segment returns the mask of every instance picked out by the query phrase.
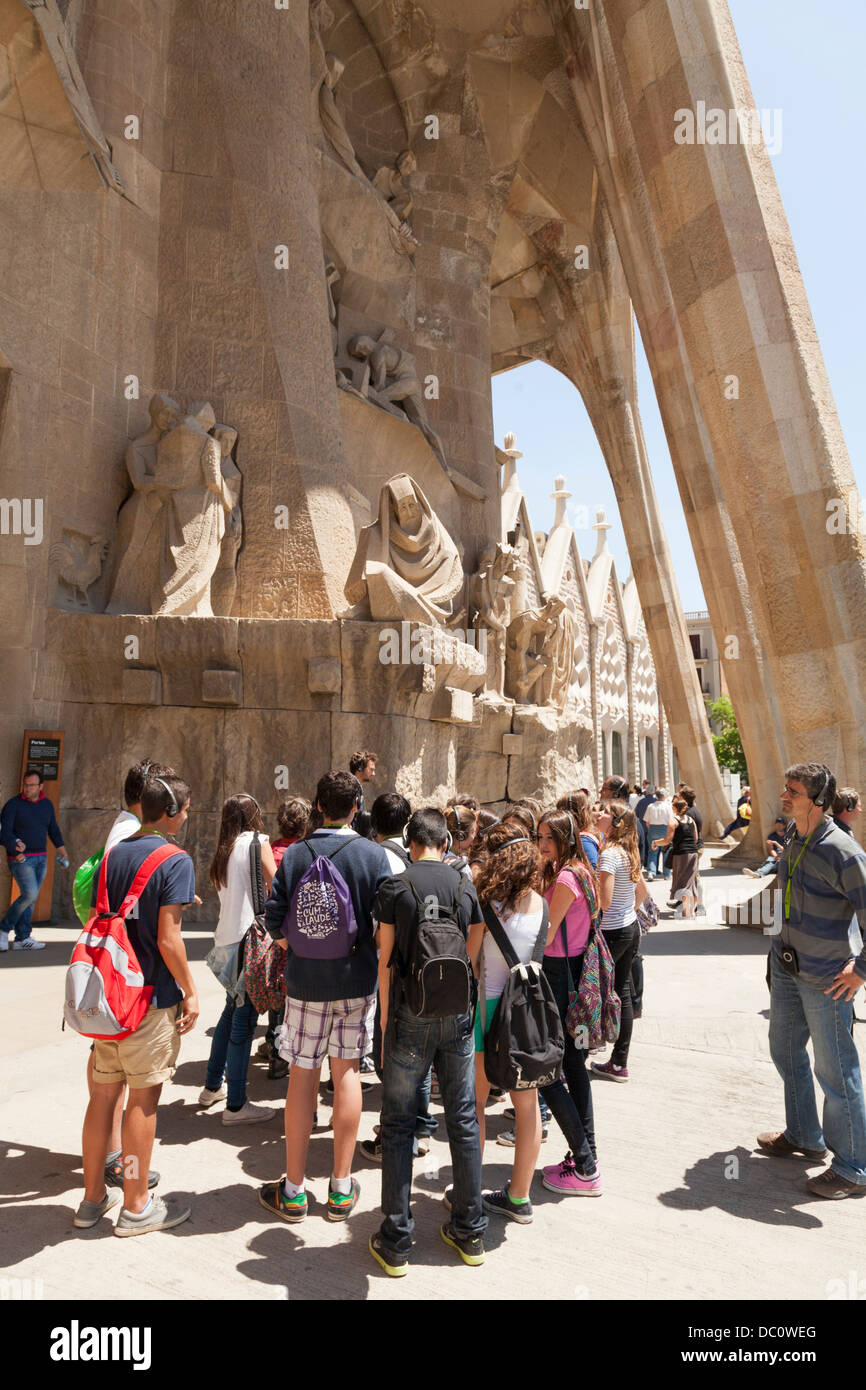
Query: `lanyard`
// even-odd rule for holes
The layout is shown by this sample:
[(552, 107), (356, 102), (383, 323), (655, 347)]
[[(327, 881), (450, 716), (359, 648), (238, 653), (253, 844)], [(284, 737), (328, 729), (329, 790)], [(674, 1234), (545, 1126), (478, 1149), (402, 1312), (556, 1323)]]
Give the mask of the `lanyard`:
[(784, 918), (786, 922), (790, 921), (791, 895), (791, 887), (793, 874), (803, 857), (814, 833), (822, 825), (827, 822), (824, 817), (807, 838), (792, 868), (790, 857), (790, 848), (787, 857), (787, 876), (784, 901)]

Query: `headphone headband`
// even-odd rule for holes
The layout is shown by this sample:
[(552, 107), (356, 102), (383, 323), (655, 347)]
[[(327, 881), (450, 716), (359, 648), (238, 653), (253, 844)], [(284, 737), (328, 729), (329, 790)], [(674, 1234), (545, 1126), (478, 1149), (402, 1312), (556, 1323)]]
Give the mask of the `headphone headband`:
[(262, 816), (262, 810), (256, 798), (251, 794), (247, 792), (238, 792), (233, 794), (234, 799), (246, 798), (254, 804), (259, 815)]
[(829, 783), (830, 774), (826, 766), (822, 765), (823, 783), (816, 795), (811, 798), (814, 805), (825, 808), (827, 803), (825, 794)]
[(179, 814), (180, 808), (173, 791), (163, 779), (159, 777), (154, 777), (153, 780), (160, 784), (168, 792), (170, 800), (167, 810), (167, 814), (172, 818)]
[(506, 848), (519, 843), (532, 843), (530, 839), (526, 836), (512, 838), (488, 852), (492, 854), (498, 853)]

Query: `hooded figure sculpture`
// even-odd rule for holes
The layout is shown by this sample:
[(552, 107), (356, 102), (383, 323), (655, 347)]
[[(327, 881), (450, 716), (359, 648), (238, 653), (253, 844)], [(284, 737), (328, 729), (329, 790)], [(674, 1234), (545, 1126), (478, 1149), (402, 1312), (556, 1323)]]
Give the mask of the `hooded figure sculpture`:
[(406, 473), (391, 478), (381, 491), (377, 521), (362, 530), (353, 564), (345, 588), (345, 594), (350, 603), (360, 606), (367, 598), (371, 619), (403, 620), (446, 625), (454, 616), (453, 604), (464, 584), (463, 566), (455, 544), (432, 509), (422, 489)]

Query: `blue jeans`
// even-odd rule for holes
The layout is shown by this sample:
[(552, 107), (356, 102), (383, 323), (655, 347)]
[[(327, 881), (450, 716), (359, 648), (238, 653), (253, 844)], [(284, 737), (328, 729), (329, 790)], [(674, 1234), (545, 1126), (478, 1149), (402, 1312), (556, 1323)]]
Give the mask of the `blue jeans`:
[(219, 1089), (225, 1075), (227, 1083), (227, 1107), (234, 1110), (242, 1107), (246, 1101), (246, 1084), (252, 1041), (259, 1015), (245, 994), (243, 1006), (237, 1006), (227, 993), (225, 1006), (214, 1032), (208, 1064), (205, 1085), (208, 1090), (215, 1091)]
[(412, 1248), (414, 1225), (410, 1207), (413, 1142), (418, 1116), (418, 1088), (433, 1065), (436, 1069), (445, 1115), (454, 1179), (451, 1201), (451, 1224), (459, 1238), (481, 1235), (488, 1225), (481, 1201), (481, 1151), (474, 1090), (475, 1064), (473, 1022), (471, 1015), (426, 1021), (416, 1018), (401, 1003), (386, 1035), (381, 1121), (383, 1150), (382, 1198), (383, 1222), (379, 1232), (386, 1252), (408, 1254)]
[[(438, 1119), (430, 1114), (430, 1107), (432, 1083), (431, 1069), (428, 1070), (418, 1087), (416, 1122), (414, 1132), (415, 1139), (432, 1136), (438, 1129)], [(378, 1080), (383, 1081), (383, 1071), (381, 1063), (382, 1051), (381, 1008), (377, 999), (374, 1021), (372, 1054)], [(413, 1152), (417, 1158), (417, 1141), (413, 1146)]]
[(9, 866), (13, 878), (19, 889), (19, 896), (10, 905), (5, 916), (0, 924), (0, 931), (14, 932), (17, 940), (22, 941), (30, 937), (32, 912), (47, 871), (47, 855), (29, 855), (24, 862), (10, 861)]
[(769, 858), (755, 871), (759, 876), (769, 876), (777, 873), (779, 866), (779, 862), (777, 859)]
[(562, 1073), (555, 1083), (539, 1092), (562, 1131), (580, 1173), (586, 1177), (596, 1171), (597, 1160), (591, 1088), (586, 1066), (587, 1050), (577, 1047), (565, 1025), (571, 980), (575, 989), (579, 987), (583, 963), (583, 954), (569, 958), (570, 977), (564, 957), (545, 956), (543, 964), (544, 973), (550, 984), (562, 1022), (566, 1041)]
[(647, 855), (647, 870), (649, 874), (661, 875), (664, 871), (663, 865), (660, 861), (662, 852), (658, 842), (666, 836), (668, 827), (664, 825), (651, 825), (646, 825), (648, 846)]
[[(771, 959), (771, 1000), (769, 1037), (771, 1057), (784, 1083), (787, 1139), (798, 1147), (832, 1150), (832, 1170), (848, 1180), (866, 1187), (866, 1111), (858, 1053), (853, 1037), (853, 1003), (839, 1001), (787, 974), (778, 963), (774, 950)], [(812, 1071), (805, 1044), (811, 1037), (815, 1059), (814, 1074), (824, 1094), (823, 1123), (819, 1122)]]

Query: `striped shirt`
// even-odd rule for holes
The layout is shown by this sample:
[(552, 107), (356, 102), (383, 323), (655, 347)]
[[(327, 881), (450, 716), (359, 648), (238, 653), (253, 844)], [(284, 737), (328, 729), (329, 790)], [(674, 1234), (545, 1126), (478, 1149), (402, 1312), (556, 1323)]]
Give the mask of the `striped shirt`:
[[(793, 945), (799, 960), (799, 980), (815, 988), (826, 989), (839, 971), (852, 956), (849, 933), (853, 910), (859, 924), (861, 935), (866, 941), (866, 853), (856, 841), (828, 820), (818, 826), (798, 864), (793, 868), (807, 838), (795, 833), (787, 839), (777, 868), (776, 885), (784, 917), (784, 895), (789, 873), (791, 878), (790, 920), (782, 923), (781, 934), (773, 939), (772, 949), (778, 954), (782, 944)], [(866, 980), (866, 947), (854, 959), (855, 970)]]
[(602, 851), (599, 859), (598, 870), (600, 874), (606, 872), (614, 875), (614, 887), (612, 900), (610, 906), (604, 909), (601, 924), (603, 931), (607, 933), (633, 925), (636, 920), (635, 901), (635, 885), (630, 876), (630, 863), (627, 855), (615, 846)]

